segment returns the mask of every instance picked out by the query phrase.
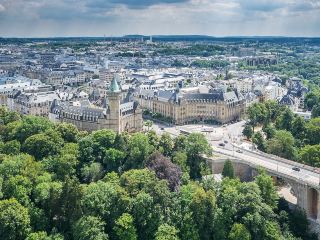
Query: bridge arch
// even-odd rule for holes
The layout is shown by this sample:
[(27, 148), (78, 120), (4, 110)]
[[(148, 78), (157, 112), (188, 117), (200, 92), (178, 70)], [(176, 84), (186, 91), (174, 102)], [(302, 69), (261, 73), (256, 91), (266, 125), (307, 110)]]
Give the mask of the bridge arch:
[(317, 190), (313, 188), (309, 188), (308, 191), (308, 207), (309, 217), (316, 220), (318, 217), (318, 208), (319, 194)]

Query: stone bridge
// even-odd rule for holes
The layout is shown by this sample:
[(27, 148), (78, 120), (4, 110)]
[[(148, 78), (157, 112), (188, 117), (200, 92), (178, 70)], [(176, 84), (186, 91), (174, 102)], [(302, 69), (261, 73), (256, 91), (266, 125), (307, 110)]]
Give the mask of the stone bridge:
[(318, 184), (315, 184), (284, 173), (276, 169), (272, 169), (266, 168), (254, 163), (245, 161), (245, 160), (234, 157), (228, 156), (219, 156), (221, 157), (209, 158), (205, 158), (208, 164), (211, 165), (212, 171), (215, 174), (221, 174), (222, 172), (225, 161), (230, 160), (232, 163), (234, 170), (236, 176), (240, 178), (241, 181), (252, 181), (254, 177), (258, 175), (258, 170), (262, 168), (271, 176), (273, 177), (274, 181), (282, 180), (283, 181), (291, 186), (293, 194), (297, 199), (297, 204), (300, 208), (304, 209), (310, 221), (312, 230), (320, 234), (320, 198), (319, 200), (320, 189)]

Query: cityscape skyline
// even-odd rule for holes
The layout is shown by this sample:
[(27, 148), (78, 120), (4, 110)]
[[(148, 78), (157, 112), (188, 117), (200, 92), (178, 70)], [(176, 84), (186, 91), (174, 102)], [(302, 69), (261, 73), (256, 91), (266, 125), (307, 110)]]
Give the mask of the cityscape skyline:
[(77, 1), (71, 0), (44, 1), (40, 0), (0, 0), (0, 37), (40, 37), (89, 36), (121, 36), (129, 34), (158, 35), (204, 35), (221, 37), (228, 36), (266, 36), (315, 37), (320, 36), (320, 29), (318, 25), (320, 18), (320, 0), (283, 0), (279, 1), (273, 0), (269, 1), (263, 0), (231, 0), (227, 1), (217, 0), (154, 0), (150, 1), (142, 0), (83, 0)]

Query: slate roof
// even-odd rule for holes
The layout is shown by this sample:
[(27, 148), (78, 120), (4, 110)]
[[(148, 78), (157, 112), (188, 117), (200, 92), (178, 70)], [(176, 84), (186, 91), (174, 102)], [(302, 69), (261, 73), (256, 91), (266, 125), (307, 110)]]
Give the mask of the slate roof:
[(294, 105), (295, 103), (293, 96), (289, 95), (291, 94), (287, 94), (285, 95), (280, 99), (279, 103), (283, 105)]

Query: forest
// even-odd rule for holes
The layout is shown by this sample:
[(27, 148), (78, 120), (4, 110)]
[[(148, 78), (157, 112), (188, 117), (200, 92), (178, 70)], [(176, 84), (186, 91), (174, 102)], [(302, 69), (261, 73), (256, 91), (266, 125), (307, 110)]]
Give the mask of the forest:
[(251, 182), (242, 182), (234, 176), (232, 165), (227, 161), (223, 172), (224, 178), (219, 182), (210, 177), (210, 170), (203, 159), (203, 154), (210, 155), (213, 151), (204, 136), (200, 134), (181, 135), (173, 139), (167, 134), (159, 136), (152, 131), (130, 134), (125, 133), (117, 134), (111, 130), (105, 129), (90, 133), (79, 131), (74, 125), (63, 123), (55, 124), (44, 118), (32, 116), (23, 116), (1, 107), (0, 115), (0, 240), (126, 240), (148, 239), (165, 240), (279, 240), (318, 239), (309, 233), (306, 215), (301, 209), (290, 210), (287, 203), (279, 198), (271, 177), (261, 170), (259, 175)]
[[(259, 150), (288, 159), (293, 160), (315, 167), (320, 167), (320, 118), (317, 112), (318, 110), (318, 105), (316, 105), (312, 112), (313, 118), (306, 122), (302, 117), (295, 114), (286, 106), (281, 105), (274, 101), (267, 101), (263, 103), (253, 103), (247, 110), (247, 114), (249, 119), (242, 133), (255, 144)], [(310, 104), (310, 95), (307, 95), (305, 100), (306, 104)]]

